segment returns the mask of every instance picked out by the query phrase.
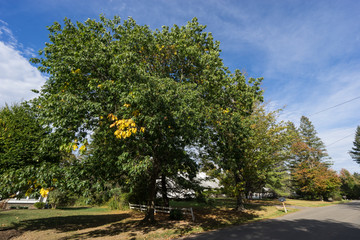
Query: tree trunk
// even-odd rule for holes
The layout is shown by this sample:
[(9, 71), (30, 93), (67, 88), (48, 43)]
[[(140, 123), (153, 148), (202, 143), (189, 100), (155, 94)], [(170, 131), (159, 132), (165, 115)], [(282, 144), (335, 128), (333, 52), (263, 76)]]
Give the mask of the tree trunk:
[[(237, 194), (236, 195), (236, 205), (235, 210), (238, 211), (243, 211), (245, 209), (244, 204), (244, 195), (246, 196), (244, 192), (244, 190), (236, 189)], [(238, 186), (241, 182), (241, 177), (235, 174), (234, 178), (235, 182), (235, 186)]]
[(169, 201), (167, 191), (166, 181), (166, 177), (163, 173), (161, 177), (161, 181), (162, 189), (161, 187), (163, 202), (164, 206), (168, 206), (167, 207), (169, 206)]
[(244, 198), (242, 193), (241, 192), (237, 195), (236, 200), (236, 205), (235, 210), (237, 211), (241, 211), (245, 210), (244, 203)]
[(158, 177), (158, 164), (155, 158), (154, 160), (154, 165), (151, 177), (150, 179), (149, 190), (148, 202), (147, 207), (148, 207), (146, 213), (145, 218), (142, 220), (145, 222), (153, 223), (155, 222), (154, 213), (155, 208), (156, 190), (156, 181)]

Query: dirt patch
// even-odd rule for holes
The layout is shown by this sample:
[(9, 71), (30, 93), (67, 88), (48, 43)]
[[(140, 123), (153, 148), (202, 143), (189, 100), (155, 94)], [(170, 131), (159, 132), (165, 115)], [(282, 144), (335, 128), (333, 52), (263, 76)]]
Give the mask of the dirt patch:
[(22, 232), (14, 229), (9, 229), (7, 230), (0, 230), (0, 239), (3, 240), (8, 240), (19, 236), (23, 233)]

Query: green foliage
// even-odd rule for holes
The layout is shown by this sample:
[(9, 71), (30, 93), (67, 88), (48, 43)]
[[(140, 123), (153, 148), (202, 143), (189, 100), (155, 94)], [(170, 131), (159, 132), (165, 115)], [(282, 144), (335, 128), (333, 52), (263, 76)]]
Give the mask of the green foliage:
[[(238, 200), (237, 208), (243, 208), (244, 204), (244, 198), (252, 192), (260, 192), (262, 188), (268, 183), (278, 187), (275, 183), (279, 182), (285, 170), (284, 163), (288, 154), (288, 150), (290, 143), (286, 124), (281, 122), (278, 124), (276, 112), (266, 113), (263, 106), (257, 105), (251, 106), (252, 111), (247, 114), (241, 111), (241, 105), (234, 109), (230, 108), (218, 114), (220, 119), (221, 124), (213, 125), (216, 130), (213, 136), (213, 143), (208, 150), (209, 152), (205, 159), (205, 168), (210, 169), (212, 175), (219, 177), (226, 193), (230, 196), (235, 196)], [(220, 167), (222, 171), (212, 170)]]
[(40, 124), (35, 114), (32, 110), (30, 106), (24, 103), (20, 105), (6, 106), (0, 109), (0, 174), (10, 170), (22, 168), (29, 165), (38, 165), (41, 161), (51, 160), (50, 156), (42, 155), (40, 152), (41, 143), (47, 131)]
[(347, 198), (348, 199), (359, 199), (360, 197), (360, 178), (359, 180), (356, 176), (356, 172), (353, 176), (348, 170), (344, 169), (342, 169), (340, 172), (341, 185), (340, 189), (341, 195)]
[(110, 191), (110, 192), (112, 196), (108, 202), (107, 204), (110, 209), (115, 210), (125, 210), (129, 208), (129, 200), (131, 197), (131, 193), (123, 193), (121, 189), (119, 188), (115, 188)]
[(297, 131), (296, 137), (294, 140), (293, 147), (292, 152), (293, 150), (293, 159), (291, 163), (292, 167), (296, 167), (300, 163), (303, 161), (308, 161), (310, 158), (313, 161), (317, 161), (326, 163), (326, 164), (330, 165), (330, 163), (326, 162), (328, 158), (327, 150), (326, 150), (323, 142), (317, 135), (315, 128), (311, 122), (306, 116), (302, 116), (300, 120), (300, 128), (294, 131)]
[[(63, 24), (56, 23), (49, 27), (50, 41), (40, 53), (42, 57), (33, 59), (32, 63), (39, 64), (39, 70), (49, 75), (49, 79), (40, 91), (40, 96), (32, 102), (38, 109), (38, 113), (44, 123), (54, 128), (48, 138), (49, 145), (68, 151), (79, 148), (84, 155), (82, 172), (90, 177), (82, 187), (89, 186), (91, 190), (85, 191), (86, 196), (93, 195), (102, 191), (106, 188), (104, 183), (122, 186), (131, 190), (139, 189), (137, 182), (143, 182), (146, 192), (142, 196), (153, 206), (156, 193), (156, 180), (161, 173), (167, 176), (177, 175), (179, 171), (193, 177), (198, 167), (185, 148), (198, 142), (208, 129), (207, 120), (211, 108), (229, 107), (232, 102), (245, 113), (250, 111), (252, 103), (260, 91), (259, 84), (261, 80), (251, 79), (247, 82), (243, 74), (237, 71), (232, 75), (223, 64), (220, 55), (219, 42), (214, 41), (211, 33), (204, 32), (205, 26), (200, 25), (195, 18), (185, 26), (164, 27), (160, 30), (153, 31), (147, 26), (140, 26), (132, 19), (121, 21), (118, 16), (111, 20), (101, 16), (99, 22), (89, 19), (83, 23), (74, 23), (66, 18)], [(241, 114), (235, 119), (241, 122)], [(153, 220), (152, 209), (149, 214)]]
[(43, 202), (37, 202), (33, 205), (38, 209), (43, 209), (44, 208), (46, 204)]
[(353, 145), (354, 145), (351, 151), (349, 152), (354, 161), (360, 164), (360, 126), (358, 126), (356, 130), (355, 137), (355, 141), (354, 139)]
[(62, 207), (72, 205), (75, 203), (75, 199), (72, 197), (70, 193), (62, 189), (55, 189), (49, 193), (48, 199), (48, 203), (50, 204), (52, 208), (56, 209), (58, 207)]
[(172, 220), (182, 220), (183, 218), (183, 214), (181, 210), (182, 209), (171, 209), (170, 212), (170, 217), (168, 217)]

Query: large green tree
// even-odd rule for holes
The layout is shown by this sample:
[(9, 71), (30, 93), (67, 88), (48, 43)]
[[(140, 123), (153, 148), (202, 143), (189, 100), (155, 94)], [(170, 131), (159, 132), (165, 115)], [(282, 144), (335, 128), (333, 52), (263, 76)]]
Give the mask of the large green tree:
[(50, 32), (50, 41), (40, 53), (42, 57), (33, 59), (34, 63), (39, 64), (39, 69), (50, 77), (41, 90), (39, 98), (35, 102), (39, 108), (41, 116), (45, 123), (53, 127), (49, 142), (58, 145), (63, 149), (78, 148), (83, 152), (89, 149), (88, 157), (85, 161), (90, 161), (95, 168), (94, 172), (103, 172), (101, 179), (105, 181), (115, 178), (119, 185), (132, 185), (140, 182), (144, 183), (149, 207), (145, 219), (153, 222), (156, 190), (156, 181), (160, 175), (178, 174), (178, 172), (192, 176), (196, 167), (185, 148), (195, 142), (206, 125), (205, 117), (206, 109), (217, 102), (226, 93), (225, 89), (239, 82), (238, 95), (245, 93), (247, 85), (242, 83), (241, 73), (230, 74), (223, 64), (220, 55), (219, 43), (214, 41), (210, 33), (204, 32), (205, 26), (199, 25), (196, 19), (181, 27), (164, 27), (160, 30), (153, 31), (147, 26), (138, 26), (132, 18), (122, 22), (118, 16), (111, 20), (100, 16), (100, 21), (88, 20), (84, 23), (74, 23), (65, 18), (64, 24), (56, 23), (48, 28)]
[(213, 144), (210, 145), (209, 153), (205, 159), (206, 166), (211, 169), (218, 169), (216, 174), (220, 179), (229, 195), (235, 196), (237, 200), (236, 210), (243, 210), (245, 197), (254, 192), (260, 192), (264, 186), (269, 185), (280, 188), (281, 182), (285, 172), (284, 163), (288, 154), (290, 140), (286, 124), (281, 122), (277, 122), (277, 112), (266, 112), (263, 106), (252, 107), (251, 114), (247, 115), (237, 109), (229, 108), (219, 115), (217, 123), (214, 127)]
[[(58, 149), (52, 149), (45, 141), (46, 137), (50, 134), (50, 129), (42, 126), (35, 111), (29, 103), (22, 103), (9, 106), (5, 106), (0, 111), (0, 191), (3, 198), (20, 190), (23, 195), (30, 188), (32, 184), (28, 182), (36, 175), (35, 171), (29, 169), (35, 169), (45, 164), (50, 165), (58, 164), (63, 157)], [(32, 172), (26, 177), (19, 177), (26, 175), (26, 172)], [(37, 186), (42, 187), (38, 182)]]
[(354, 161), (360, 164), (360, 126), (358, 126), (356, 130), (355, 137), (353, 144), (352, 151), (351, 149), (350, 154)]

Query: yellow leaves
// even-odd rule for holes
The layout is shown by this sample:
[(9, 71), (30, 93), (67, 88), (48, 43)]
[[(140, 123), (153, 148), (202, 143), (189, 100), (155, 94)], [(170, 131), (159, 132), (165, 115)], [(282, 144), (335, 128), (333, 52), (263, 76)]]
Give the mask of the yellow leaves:
[[(133, 119), (129, 118), (131, 119), (125, 119), (115, 120), (115, 122), (110, 125), (110, 128), (115, 127), (116, 125), (117, 129), (114, 133), (114, 136), (115, 134), (116, 138), (123, 139), (129, 138), (132, 134), (136, 134), (138, 131), (138, 127)], [(140, 130), (140, 132), (144, 132), (145, 130), (145, 128), (141, 127)]]
[(121, 119), (114, 122), (114, 123), (110, 125), (111, 128), (115, 126), (117, 127), (117, 129), (114, 133), (114, 134), (117, 138), (124, 139), (130, 137), (132, 133), (136, 133), (136, 131), (132, 129), (136, 128), (136, 125), (133, 119)]
[(226, 114), (229, 113), (229, 109), (227, 108), (222, 111), (225, 115)]
[(137, 130), (137, 128), (133, 127), (132, 129), (131, 127), (131, 132), (134, 134), (136, 134)]
[(119, 119), (111, 113), (108, 115), (108, 119), (110, 119), (111, 121), (115, 121)]
[(159, 51), (160, 51), (166, 46), (163, 45), (161, 46), (158, 44), (156, 45)]
[(74, 151), (78, 148), (77, 144), (73, 144), (72, 147), (72, 148)]
[(38, 105), (37, 108), (41, 109), (43, 107), (40, 105)]
[(102, 85), (100, 84), (96, 86), (101, 89), (102, 87)]
[(123, 106), (128, 108), (129, 107), (132, 105), (128, 104), (124, 104)]
[(79, 69), (75, 69), (77, 70), (72, 70), (71, 73), (74, 74), (80, 74), (81, 72), (81, 70)]
[(79, 151), (83, 152), (84, 151), (86, 150), (86, 146), (84, 145), (82, 145), (79, 149)]
[(41, 188), (40, 193), (43, 198), (47, 197), (49, 192), (49, 189), (47, 189)]

